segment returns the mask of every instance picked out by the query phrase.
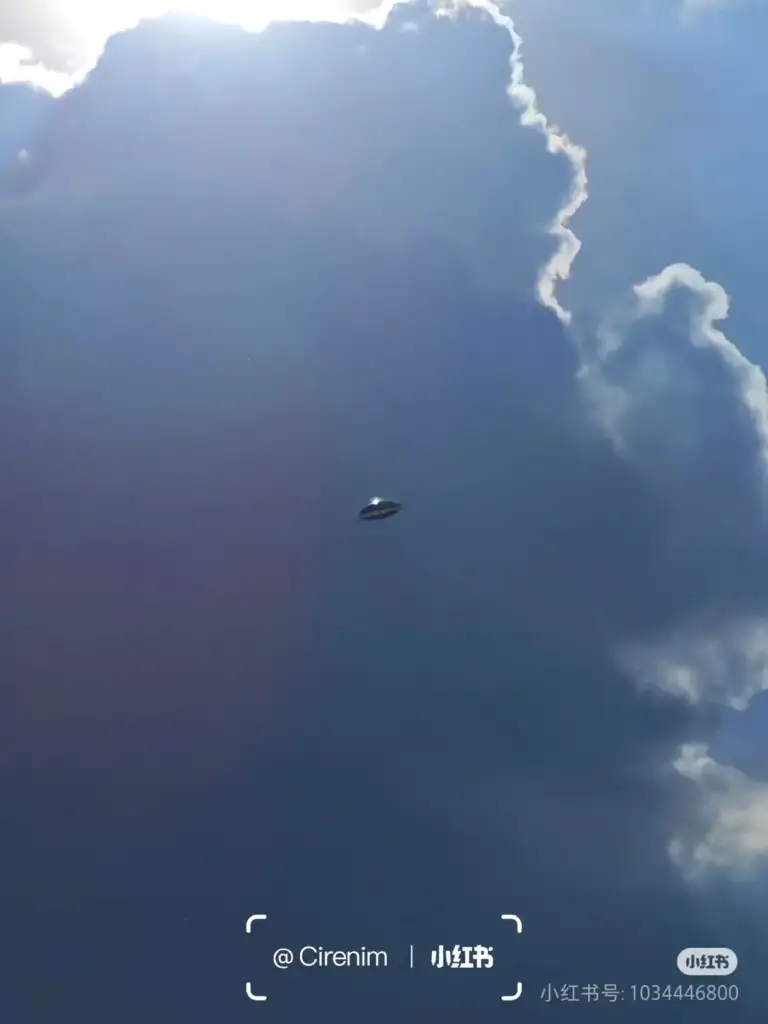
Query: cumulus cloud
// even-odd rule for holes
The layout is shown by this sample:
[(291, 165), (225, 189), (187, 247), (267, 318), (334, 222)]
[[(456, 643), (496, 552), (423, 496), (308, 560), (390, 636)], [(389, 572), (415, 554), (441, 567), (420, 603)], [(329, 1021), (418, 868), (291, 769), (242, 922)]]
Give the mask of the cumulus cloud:
[(356, 16), (381, 26), (398, 0), (288, 0), (253, 2), (241, 0), (101, 0), (97, 3), (87, 0), (30, 0), (21, 7), (11, 2), (0, 3), (0, 37), (6, 41), (0, 48), (0, 82), (28, 81), (58, 96), (80, 82), (97, 61), (110, 35), (135, 26), (142, 20), (175, 13), (210, 18), (241, 25), (248, 30), (258, 31), (275, 19), (305, 21), (343, 21)]
[(537, 286), (538, 295), (542, 304), (549, 308), (565, 323), (570, 323), (570, 315), (557, 300), (556, 289), (559, 282), (568, 279), (580, 248), (580, 242), (569, 223), (588, 199), (587, 155), (585, 149), (572, 141), (567, 134), (551, 123), (539, 105), (535, 90), (525, 79), (525, 67), (523, 59), (523, 39), (517, 31), (513, 19), (502, 11), (502, 7), (487, 0), (467, 0), (470, 5), (489, 14), (495, 23), (507, 31), (512, 42), (511, 66), (512, 72), (509, 94), (515, 104), (521, 111), (521, 124), (535, 128), (546, 137), (548, 150), (554, 154), (562, 154), (571, 166), (572, 178), (569, 193), (549, 229), (557, 244), (557, 250), (541, 270)]
[[(697, 705), (713, 701), (742, 710), (765, 686), (765, 597), (754, 576), (764, 570), (766, 511), (767, 396), (765, 374), (726, 334), (720, 325), (728, 318), (730, 301), (724, 287), (687, 263), (675, 262), (644, 280), (596, 330), (583, 316), (576, 325), (585, 344), (581, 376), (587, 398), (623, 456), (639, 466), (677, 526), (670, 528), (669, 551), (677, 551), (678, 589), (699, 589), (699, 600), (688, 607), (694, 617), (660, 642), (622, 646), (618, 659), (637, 682), (675, 694)], [(703, 873), (708, 865), (737, 866), (765, 855), (759, 836), (765, 808), (765, 790), (731, 768), (721, 768), (732, 784), (707, 808), (714, 822), (711, 836), (699, 845), (682, 843), (675, 849), (678, 861)], [(631, 22), (630, 4), (622, 8), (626, 25), (600, 2), (587, 5), (580, 26), (595, 25), (594, 55), (611, 50)], [(623, 194), (633, 193), (634, 175), (658, 168), (658, 154), (675, 150), (658, 131), (653, 135), (652, 160), (638, 152), (609, 197), (606, 217), (613, 219)], [(642, 248), (662, 250), (669, 233), (685, 248), (697, 237), (684, 223), (678, 231), (630, 232), (642, 266)], [(684, 775), (693, 764), (703, 793), (721, 769), (701, 746), (697, 760), (675, 762)], [(738, 568), (728, 584), (715, 570), (708, 581), (697, 566), (708, 558), (719, 561), (724, 542)], [(606, 261), (627, 248), (623, 221), (614, 233), (615, 243), (592, 259), (598, 280), (614, 273)], [(747, 5), (692, 0), (678, 8), (687, 26), (708, 13)], [(674, 137), (679, 137), (692, 113), (689, 102), (687, 119), (680, 103), (680, 83), (673, 80), (662, 105), (666, 120), (681, 107)], [(560, 4), (549, 4), (542, 16), (538, 5), (523, 13), (534, 28), (539, 15), (563, 37)], [(669, 190), (674, 197), (674, 172), (663, 183), (661, 174), (651, 177), (647, 186), (656, 210)], [(658, 36), (663, 30), (664, 4), (648, 4), (642, 12)], [(583, 103), (586, 122), (601, 106), (587, 87), (585, 96), (574, 94), (574, 104)], [(595, 126), (592, 134), (608, 152), (615, 144), (612, 120), (604, 140)], [(539, 58), (544, 71), (558, 61), (546, 51)], [(627, 80), (614, 76), (617, 91), (628, 90)], [(711, 248), (699, 244), (692, 252), (705, 252), (711, 265)], [(721, 208), (724, 218), (733, 206), (730, 195)], [(579, 28), (579, 16), (575, 10), (568, 27)], [(736, 273), (738, 282), (749, 288), (747, 275)], [(625, 55), (634, 59), (638, 50), (624, 46)], [(699, 160), (700, 146), (689, 145), (689, 151)], [(758, 340), (746, 338), (754, 351), (760, 352)], [(749, 248), (748, 235), (740, 231), (744, 247)], [(606, 293), (598, 287), (593, 302)], [(738, 555), (740, 544), (751, 556)], [(572, 90), (570, 76), (561, 85)], [(603, 94), (612, 85), (603, 81)], [(645, 97), (644, 77), (639, 83)]]
[(691, 326), (691, 340), (694, 345), (713, 348), (732, 373), (744, 404), (751, 414), (756, 432), (759, 438), (764, 458), (768, 461), (768, 394), (765, 375), (762, 369), (745, 358), (734, 343), (714, 325), (727, 318), (729, 310), (729, 298), (723, 287), (716, 282), (706, 281), (701, 272), (685, 264), (673, 264), (634, 288), (638, 303), (637, 316), (656, 315), (663, 306), (667, 294), (676, 287), (685, 287), (700, 300), (701, 311), (693, 316)]
[[(691, 347), (714, 353), (732, 385), (738, 403), (748, 414), (760, 449), (763, 465), (759, 472), (764, 479), (768, 457), (768, 393), (765, 375), (760, 367), (751, 363), (716, 325), (728, 317), (729, 298), (720, 284), (706, 280), (698, 270), (685, 264), (674, 264), (634, 287), (631, 301), (623, 303), (596, 328), (596, 344), (582, 370), (583, 379), (591, 386), (596, 408), (618, 444), (626, 446), (626, 438), (622, 436), (622, 419), (628, 419), (642, 402), (644, 392), (667, 389), (673, 402), (678, 396), (682, 407), (684, 393), (691, 384), (673, 371), (672, 352), (681, 345), (668, 335), (662, 345), (658, 345), (659, 329), (664, 337), (664, 316), (670, 322), (668, 307), (674, 307), (674, 300), (684, 297), (690, 299), (676, 330), (684, 330)], [(623, 389), (611, 375), (611, 366), (622, 366), (622, 358), (632, 346), (646, 362), (646, 371), (624, 376)], [(650, 318), (655, 318), (648, 330), (644, 329)], [(655, 360), (653, 371), (649, 360)]]
[[(0, 50), (0, 81), (30, 81), (58, 96), (81, 80), (93, 66), (108, 36), (137, 23), (140, 19), (179, 9), (237, 22), (247, 28), (263, 28), (279, 9), (266, 5), (261, 9), (231, 0), (228, 6), (199, 4), (176, 5), (159, 0), (136, 0), (136, 4), (106, 3), (96, 10), (75, 0), (52, 9), (46, 0), (38, 0), (39, 6), (28, 10), (22, 25), (6, 18), (7, 31), (14, 43)], [(555, 297), (558, 282), (568, 279), (581, 246), (569, 223), (587, 199), (586, 151), (548, 120), (538, 103), (534, 88), (525, 80), (521, 35), (516, 31), (513, 19), (491, 0), (441, 0), (433, 5), (437, 15), (470, 7), (483, 12), (508, 34), (512, 43), (510, 97), (521, 112), (522, 123), (543, 133), (550, 153), (563, 155), (571, 167), (572, 179), (568, 195), (548, 230), (556, 242), (556, 250), (543, 267), (536, 287), (541, 301), (567, 323), (571, 317)], [(325, 5), (294, 0), (279, 6), (280, 19), (341, 20), (359, 16), (381, 27), (396, 4), (396, 0), (329, 0)], [(0, 8), (0, 32), (4, 26), (4, 14)], [(409, 21), (403, 27), (411, 30), (416, 23)], [(53, 37), (57, 45), (52, 49), (47, 43)]]
[[(569, 166), (566, 160), (552, 160), (541, 133), (515, 131), (515, 111), (504, 92), (509, 80), (508, 37), (488, 20), (473, 14), (466, 25), (433, 18), (426, 7), (407, 6), (390, 17), (391, 32), (382, 34), (367, 26), (348, 27), (335, 43), (338, 60), (344, 64), (346, 81), (328, 75), (322, 63), (296, 45), (278, 25), (261, 37), (225, 27), (191, 30), (156, 28), (166, 42), (161, 52), (148, 42), (131, 95), (119, 97), (124, 119), (137, 127), (165, 120), (181, 150), (191, 152), (197, 144), (189, 123), (171, 119), (155, 104), (158, 90), (169, 96), (194, 87), (187, 109), (204, 119), (213, 104), (220, 108), (220, 152), (236, 150), (239, 158), (251, 160), (264, 187), (275, 191), (274, 202), (291, 216), (310, 217), (322, 210), (353, 218), (375, 237), (396, 240), (428, 234), (450, 238), (468, 254), (478, 275), (503, 288), (533, 293), (540, 266), (548, 261), (553, 248), (544, 228), (553, 208), (552, 194), (569, 189)], [(64, 97), (45, 141), (20, 141), (37, 159), (26, 180), (29, 188), (54, 189), (58, 180), (73, 175), (104, 181), (103, 171), (120, 159), (134, 167), (146, 159), (127, 133), (116, 135), (107, 112), (87, 103), (87, 86)], [(270, 127), (270, 146), (266, 152), (247, 131), (235, 136), (228, 130), (246, 116), (233, 98), (235, 90), (274, 89), (281, 119)], [(126, 36), (115, 36), (89, 80), (89, 86), (120, 91), (121, 52)], [(284, 102), (282, 89), (293, 75), (315, 82), (315, 96), (300, 107)], [(262, 59), (227, 70), (225, 48), (213, 40), (242, 48), (247, 43)], [(390, 79), (384, 65), (391, 35), (404, 42), (396, 76)], [(200, 154), (186, 172), (189, 179), (210, 176), (212, 155)], [(422, 31), (404, 38), (398, 27), (417, 18)], [(509, 182), (535, 179), (540, 188), (509, 190)], [(101, 119), (102, 145), (93, 145), (93, 123)], [(216, 86), (213, 74), (228, 75), (229, 91)], [(307, 171), (296, 164), (300, 133)], [(429, 101), (417, 106), (413, 97), (429, 89)], [(25, 177), (13, 174), (13, 189), (23, 189)], [(332, 26), (316, 26), (318, 44)], [(279, 64), (266, 58), (276, 47), (281, 53)], [(282, 178), (270, 172), (279, 162), (285, 166)], [(481, 74), (476, 67), (476, 53), (485, 54)], [(334, 122), (332, 146), (324, 126)], [(483, 188), (473, 186), (482, 166)], [(410, 182), (408, 189), (400, 187), (400, 173)], [(395, 160), (400, 167), (399, 176), (390, 172)], [(135, 30), (149, 40), (150, 28)]]
[[(0, 268), (6, 283), (1, 474), (15, 501), (5, 507), (7, 670), (17, 703), (2, 725), (0, 756), (30, 787), (38, 820), (56, 816), (74, 791), (104, 829), (97, 865), (183, 903), (192, 883), (235, 920), (256, 876), (285, 914), (349, 920), (362, 932), (375, 893), (378, 928), (430, 914), (446, 892), (462, 923), (511, 899), (533, 920), (530, 967), (588, 977), (594, 970), (659, 974), (658, 947), (637, 932), (617, 945), (614, 930), (637, 918), (683, 947), (698, 924), (666, 849), (700, 834), (699, 803), (667, 777), (683, 735), (696, 734), (695, 709), (676, 693), (635, 688), (615, 660), (618, 642), (662, 637), (718, 592), (730, 603), (744, 598), (741, 563), (707, 519), (688, 550), (691, 566), (714, 566), (684, 589), (666, 528), (682, 532), (687, 508), (711, 495), (701, 480), (670, 517), (641, 464), (620, 458), (586, 419), (574, 381), (578, 360), (565, 325), (533, 299), (540, 252), (525, 240), (563, 193), (543, 132), (521, 128), (509, 101), (509, 34), (470, 11), (465, 22), (427, 18), (405, 39), (395, 18), (387, 29), (292, 26), (259, 36), (151, 24), (113, 40), (89, 80), (46, 112), (47, 135), (34, 146), (14, 137), (10, 157), (26, 147), (42, 172), (6, 195), (0, 211), (15, 261)], [(80, 854), (86, 835), (74, 825), (63, 838), (71, 855), (41, 882), (41, 900), (59, 894), (63, 914), (97, 871)], [(348, 532), (349, 510), (383, 483), (408, 500), (408, 513), (392, 532)], [(489, 287), (474, 271), (500, 238), (522, 264), (513, 288)], [(228, 847), (210, 851), (195, 822), (202, 806)], [(181, 56), (191, 70), (158, 88), (157, 66)], [(588, 911), (596, 935), (585, 945), (581, 922)], [(17, 848), (10, 863), (23, 874), (25, 859)], [(149, 1000), (144, 963), (136, 985)]]
[[(667, 860), (740, 865), (759, 849), (760, 791), (724, 782), (701, 746), (675, 760), (681, 732), (696, 730), (691, 705), (704, 696), (736, 704), (763, 683), (760, 625), (723, 627), (766, 597), (758, 535), (752, 527), (751, 448), (761, 404), (753, 374), (716, 326), (728, 306), (719, 290), (689, 268), (669, 268), (634, 291), (634, 306), (595, 360), (605, 380), (637, 415), (618, 416), (626, 451), (623, 460), (586, 423), (572, 381), (577, 365), (555, 286), (566, 279), (579, 242), (568, 225), (586, 197), (586, 153), (547, 121), (525, 76), (515, 24), (489, 3), (468, 24), (419, 22), (424, 31), (392, 34), (286, 32), (192, 45), (191, 71), (161, 91), (153, 77), (156, 57), (183, 51), (154, 25), (115, 41), (87, 83), (57, 104), (39, 161), (45, 173), (27, 183), (25, 201), (2, 208), (17, 245), (4, 340), (9, 401), (3, 476), (16, 498), (4, 527), (12, 552), (14, 664), (25, 667), (4, 756), (28, 766), (21, 739), (48, 739), (49, 764), (67, 766), (48, 800), (55, 806), (69, 781), (124, 830), (130, 815), (172, 829), (148, 796), (160, 781), (178, 802), (190, 784), (220, 808), (220, 778), (258, 763), (258, 780), (228, 795), (221, 831), (238, 837), (243, 861), (216, 868), (238, 881), (232, 913), (257, 872), (282, 905), (339, 912), (339, 890), (356, 896), (356, 906), (383, 892), (394, 909), (409, 916), (424, 893), (456, 891), (457, 900), (497, 909), (499, 898), (522, 892), (532, 915), (554, 924), (532, 941), (544, 962), (567, 968), (583, 944), (576, 923), (609, 922), (593, 964), (585, 958), (582, 975), (627, 964), (614, 930), (630, 920), (693, 931), (695, 917)], [(648, 400), (661, 392), (674, 412), (687, 380), (716, 380), (729, 435), (712, 462), (697, 392), (688, 419), (672, 420), (671, 465), (680, 483), (652, 473), (660, 448)], [(349, 540), (338, 513), (384, 480), (399, 493), (420, 495), (403, 532)], [(535, 278), (545, 310), (479, 285), (473, 271), (499, 234), (528, 272), (503, 273), (521, 294)], [(556, 209), (561, 181), (546, 170), (554, 162), (569, 171), (566, 200), (552, 227), (558, 250), (542, 265), (529, 241), (541, 209)], [(633, 346), (630, 333), (664, 317), (677, 288), (696, 306), (682, 341), (654, 329)], [(98, 739), (83, 725), (77, 759), (48, 723), (79, 701), (101, 728)], [(656, 333), (659, 358), (640, 375), (615, 361)], [(690, 625), (716, 609), (724, 638), (704, 650)], [(736, 503), (718, 503), (719, 494), (746, 496), (746, 551), (733, 549)], [(115, 807), (92, 779), (90, 751), (121, 792)], [(714, 487), (701, 465), (719, 470), (736, 454), (736, 487)], [(731, 645), (750, 645), (752, 662), (727, 681)], [(625, 668), (654, 682), (639, 694), (617, 666), (617, 650), (632, 650)], [(172, 767), (162, 725), (184, 708)], [(662, 770), (700, 786), (689, 807)], [(509, 115), (504, 87), (535, 132), (521, 132)], [(269, 849), (236, 823), (263, 821)], [(654, 957), (635, 937), (626, 938), (636, 965)], [(64, 692), (47, 690), (50, 649)], [(196, 871), (211, 883), (209, 858), (190, 853)], [(565, 158), (544, 163), (534, 143)]]
[(713, 702), (741, 710), (747, 708), (753, 696), (768, 688), (768, 621), (757, 620), (713, 627), (697, 632), (693, 630), (672, 637), (657, 647), (625, 652), (623, 661), (639, 682), (659, 688), (696, 704)]
[(708, 754), (704, 744), (685, 744), (674, 763), (676, 770), (695, 784), (707, 814), (709, 826), (704, 835), (693, 840), (675, 839), (670, 846), (670, 853), (677, 863), (694, 878), (700, 878), (714, 868), (749, 874), (763, 868), (768, 854), (768, 783), (750, 779), (736, 769), (716, 763)]
[(28, 83), (41, 89), (53, 96), (60, 96), (69, 90), (82, 76), (55, 69), (40, 61), (35, 60), (32, 49), (15, 43), (2, 43), (0, 47), (0, 82), (5, 84), (14, 83)]
[[(716, 325), (728, 317), (729, 301), (724, 289), (688, 265), (677, 263), (634, 288), (633, 299), (598, 328), (592, 365), (581, 369), (586, 392), (622, 454), (640, 468), (679, 525), (669, 531), (669, 549), (683, 588), (695, 588), (699, 595), (681, 624), (663, 639), (622, 647), (617, 659), (641, 686), (658, 688), (697, 705), (713, 703), (741, 710), (768, 685), (768, 654), (765, 588), (759, 583), (766, 570), (766, 460), (768, 452), (768, 403), (764, 372), (748, 360)], [(685, 748), (673, 767), (695, 782), (710, 824), (703, 838), (675, 839), (670, 848), (677, 863), (697, 877), (716, 867), (738, 870), (753, 866), (767, 854), (768, 788), (731, 767), (717, 764), (704, 744)], [(724, 576), (721, 558), (727, 549), (734, 572)], [(716, 569), (702, 572), (708, 558)]]

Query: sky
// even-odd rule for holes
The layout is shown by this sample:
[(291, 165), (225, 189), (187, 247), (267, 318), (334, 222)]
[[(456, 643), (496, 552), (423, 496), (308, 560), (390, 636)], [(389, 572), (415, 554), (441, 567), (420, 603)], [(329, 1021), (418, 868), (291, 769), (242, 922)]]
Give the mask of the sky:
[[(0, 749), (6, 900), (0, 949), (11, 968), (0, 1002), (12, 1022), (243, 1021), (264, 1013), (288, 1024), (326, 1013), (341, 1022), (587, 1018), (757, 1021), (768, 1008), (763, 976), (768, 842), (768, 547), (766, 535), (768, 416), (761, 317), (762, 185), (754, 130), (766, 74), (756, 42), (768, 12), (759, 4), (521, 0), (515, 4), (341, 3), (309, 9), (191, 6), (164, 17), (161, 5), (34, 2), (0, 6), (0, 261), (5, 326), (0, 339), (0, 473), (4, 481)], [(738, 953), (738, 1001), (633, 1001), (632, 986), (686, 984), (675, 958), (689, 946), (726, 947)], [(274, 968), (274, 949), (387, 949), (387, 969)], [(429, 950), (458, 943), (494, 946), (494, 969), (455, 972), (430, 966)], [(402, 514), (382, 523), (360, 523), (356, 511), (374, 493), (402, 500)], [(548, 986), (592, 985), (602, 1005), (545, 1000)], [(524, 993), (513, 1008), (499, 998), (520, 980)], [(269, 915), (246, 936), (246, 918)], [(521, 936), (501, 913), (522, 917)], [(268, 1003), (247, 1000), (247, 981)]]

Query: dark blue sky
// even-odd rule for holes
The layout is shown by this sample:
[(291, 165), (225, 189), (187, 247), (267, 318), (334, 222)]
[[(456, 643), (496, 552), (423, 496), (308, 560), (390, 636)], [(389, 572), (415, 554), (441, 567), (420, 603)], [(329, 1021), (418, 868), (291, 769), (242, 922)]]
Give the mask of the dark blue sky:
[[(272, 1020), (380, 1021), (558, 1019), (760, 1020), (764, 1014), (766, 770), (756, 710), (745, 732), (740, 710), (763, 685), (768, 559), (765, 534), (760, 378), (699, 314), (720, 292), (652, 287), (617, 308), (613, 289), (588, 294), (570, 327), (535, 300), (536, 281), (554, 246), (545, 229), (569, 192), (571, 165), (518, 120), (508, 98), (510, 36), (476, 14), (439, 21), (409, 4), (380, 32), (362, 25), (281, 25), (256, 35), (211, 23), (166, 20), (112, 38), (87, 82), (56, 100), (22, 86), (0, 86), (3, 333), (0, 337), (0, 472), (4, 483), (0, 762), (4, 878), (2, 1018), (14, 1024)], [(629, 985), (682, 983), (675, 956), (685, 946), (730, 946), (739, 953), (739, 1003), (631, 1003)], [(268, 960), (274, 947), (386, 948), (397, 965), (379, 974), (274, 970)], [(408, 971), (408, 949), (458, 943), (493, 944), (499, 958), (493, 972)], [(621, 1005), (546, 1005), (538, 997), (547, 982), (626, 986)], [(374, 492), (402, 499), (404, 514), (384, 523), (358, 523), (356, 510)], [(524, 1002), (503, 1007), (498, 995), (522, 979)], [(266, 1007), (245, 1000), (246, 980), (271, 996)], [(255, 911), (270, 918), (249, 941), (243, 923)], [(526, 931), (516, 940), (500, 913), (520, 913)]]

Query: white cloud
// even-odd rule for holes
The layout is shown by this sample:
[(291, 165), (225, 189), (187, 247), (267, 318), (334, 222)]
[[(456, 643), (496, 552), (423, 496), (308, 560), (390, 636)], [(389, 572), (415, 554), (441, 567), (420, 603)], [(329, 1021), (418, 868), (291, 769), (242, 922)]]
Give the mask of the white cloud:
[(684, 263), (671, 265), (633, 289), (638, 300), (637, 317), (659, 314), (668, 295), (676, 287), (685, 287), (700, 299), (700, 311), (691, 320), (691, 341), (694, 346), (714, 349), (731, 371), (737, 383), (741, 397), (752, 418), (755, 430), (760, 440), (764, 458), (768, 462), (768, 394), (765, 374), (759, 367), (751, 363), (715, 324), (727, 318), (729, 310), (729, 297), (720, 284), (706, 280), (698, 270)]
[[(715, 869), (742, 875), (760, 869), (768, 856), (768, 783), (750, 778), (736, 768), (720, 764), (711, 757), (706, 743), (684, 744), (672, 766), (673, 770), (695, 783), (698, 791), (697, 805), (706, 823), (705, 834), (677, 836), (669, 846), (670, 857), (689, 878), (702, 878)], [(621, 652), (620, 659), (640, 685), (658, 688), (692, 703), (716, 702), (743, 712), (754, 695), (768, 688), (768, 620), (758, 619), (729, 625), (718, 632), (681, 633), (660, 646)]]
[[(109, 35), (133, 26), (143, 18), (157, 16), (168, 10), (182, 10), (239, 23), (251, 31), (262, 27), (273, 17), (341, 21), (358, 18), (381, 28), (397, 0), (325, 0), (321, 2), (302, 0), (266, 0), (261, 4), (246, 5), (240, 0), (215, 3), (207, 0), (103, 0), (97, 5), (87, 0), (65, 0), (53, 10), (47, 0), (29, 0), (23, 24), (19, 24), (9, 5), (0, 0), (0, 37), (14, 40), (10, 46), (0, 47), (0, 82), (30, 81), (58, 96), (79, 82), (95, 64)], [(586, 151), (549, 121), (539, 106), (535, 90), (526, 82), (522, 51), (523, 42), (512, 21), (493, 0), (434, 0), (434, 13), (447, 15), (468, 7), (485, 12), (497, 26), (507, 32), (512, 43), (510, 97), (521, 114), (521, 123), (544, 134), (550, 153), (563, 155), (572, 168), (572, 188), (548, 230), (558, 243), (554, 254), (541, 270), (538, 281), (539, 299), (565, 322), (570, 322), (570, 314), (557, 302), (556, 291), (558, 283), (569, 278), (581, 244), (569, 226), (573, 216), (587, 200)]]
[[(571, 220), (588, 199), (587, 154), (585, 149), (571, 140), (566, 133), (550, 122), (539, 106), (536, 91), (525, 81), (525, 67), (523, 59), (523, 39), (516, 30), (513, 19), (501, 11), (502, 5), (486, 0), (465, 0), (466, 4), (487, 13), (497, 25), (508, 32), (512, 42), (510, 97), (521, 113), (521, 124), (534, 128), (545, 136), (548, 149), (552, 154), (562, 154), (568, 161), (572, 170), (571, 190), (548, 230), (558, 243), (555, 253), (542, 269), (538, 281), (539, 300), (565, 323), (570, 323), (571, 314), (561, 306), (556, 296), (557, 283), (570, 278), (573, 265), (581, 248), (581, 242), (570, 227)], [(454, 0), (456, 6), (461, 6), (464, 0)]]
[[(671, 769), (696, 784), (696, 805), (705, 822), (704, 833), (677, 835), (669, 846), (669, 854), (681, 871), (692, 880), (703, 879), (715, 869), (729, 874), (748, 875), (764, 868), (768, 854), (768, 782), (753, 779), (733, 767), (715, 762), (705, 743), (688, 743), (681, 747)], [(757, 620), (730, 625), (717, 633), (682, 633), (654, 649), (624, 651), (620, 658), (639, 684), (656, 687), (695, 704), (715, 702), (743, 711), (754, 695), (768, 688), (768, 620)]]
[[(150, 11), (140, 3), (87, 5), (85, 0), (71, 0), (60, 5), (54, 22), (50, 0), (27, 0), (25, 25), (15, 25), (4, 0), (0, 0), (0, 37), (14, 41), (0, 48), (0, 81), (33, 81), (57, 96), (84, 75), (110, 34), (133, 25), (143, 14), (159, 13), (159, 0)], [(767, 688), (768, 623), (756, 622), (727, 627), (717, 636), (692, 632), (678, 635), (656, 648), (623, 652), (622, 657), (640, 682), (676, 693), (694, 703), (713, 699), (743, 708), (755, 692)], [(718, 765), (701, 746), (685, 746), (674, 764), (676, 770), (696, 783), (712, 822), (707, 835), (694, 841), (676, 840), (669, 852), (687, 871), (696, 872), (711, 866), (747, 867), (768, 854), (768, 785), (749, 780), (737, 770)], [(557, 299), (557, 285), (569, 278), (582, 244), (569, 225), (588, 198), (587, 151), (547, 119), (530, 84), (526, 81), (522, 39), (502, 4), (486, 0), (448, 0), (436, 5), (436, 14), (470, 7), (484, 12), (511, 40), (509, 96), (520, 113), (520, 122), (544, 135), (549, 152), (564, 156), (571, 168), (571, 187), (549, 230), (557, 244), (555, 252), (539, 273), (538, 290), (540, 301), (566, 323), (572, 318)], [(752, 417), (764, 451), (768, 453), (768, 407), (765, 377), (715, 325), (728, 316), (728, 296), (719, 284), (705, 280), (698, 270), (685, 264), (672, 264), (634, 288), (634, 308), (621, 323), (604, 324), (596, 366), (586, 367), (596, 388), (600, 385), (599, 360), (623, 342), (622, 331), (634, 320), (662, 313), (668, 296), (675, 287), (689, 290), (700, 300), (690, 326), (691, 344), (716, 350), (738, 383), (740, 394)], [(313, 5), (315, 20), (340, 20), (361, 16), (380, 26), (393, 6), (392, 0), (329, 0), (329, 6)], [(603, 383), (603, 410), (609, 395), (613, 402), (613, 423), (620, 423), (622, 404), (629, 397)], [(74, 15), (87, 9), (89, 21), (78, 20)], [(67, 25), (62, 13), (65, 7), (73, 16)], [(289, 16), (290, 6), (283, 4), (280, 15)]]
[(656, 646), (623, 650), (620, 655), (621, 664), (630, 671), (641, 686), (657, 688), (686, 700), (690, 703), (715, 702), (740, 710), (745, 709), (754, 695), (768, 688), (768, 620), (756, 619), (727, 625), (718, 632), (704, 629), (700, 632), (693, 630), (683, 631)]
[(678, 837), (671, 843), (669, 851), (672, 858), (685, 873), (694, 878), (703, 876), (716, 867), (748, 875), (759, 868), (768, 854), (768, 783), (751, 780), (736, 769), (718, 764), (710, 757), (703, 744), (686, 744), (681, 749), (673, 768), (698, 786), (703, 811), (709, 821), (704, 837), (686, 838)]
[(25, 0), (22, 14), (15, 0), (0, 0), (0, 38), (9, 42), (0, 45), (0, 82), (31, 82), (57, 96), (78, 84), (97, 62), (110, 36), (135, 26), (141, 21), (172, 13), (185, 13), (240, 25), (250, 31), (258, 31), (274, 20), (345, 21), (356, 18), (381, 27), (397, 0), (56, 0)]
[(582, 383), (596, 415), (612, 438), (618, 450), (626, 453), (625, 439), (622, 434), (622, 422), (634, 404), (632, 393), (606, 380), (602, 371), (604, 362), (621, 348), (633, 327), (640, 321), (652, 316), (661, 316), (672, 293), (678, 289), (686, 290), (694, 299), (689, 326), (689, 339), (693, 347), (714, 350), (732, 375), (738, 397), (748, 411), (761, 451), (763, 475), (763, 513), (768, 510), (768, 387), (763, 369), (749, 361), (717, 325), (728, 317), (730, 298), (719, 283), (706, 280), (699, 270), (684, 263), (670, 265), (633, 288), (631, 301), (603, 319), (596, 332), (596, 345), (581, 372)]
[(0, 43), (0, 83), (28, 83), (44, 90), (54, 96), (60, 96), (81, 80), (85, 72), (79, 74), (53, 69), (35, 60), (32, 50), (27, 47), (14, 43)]

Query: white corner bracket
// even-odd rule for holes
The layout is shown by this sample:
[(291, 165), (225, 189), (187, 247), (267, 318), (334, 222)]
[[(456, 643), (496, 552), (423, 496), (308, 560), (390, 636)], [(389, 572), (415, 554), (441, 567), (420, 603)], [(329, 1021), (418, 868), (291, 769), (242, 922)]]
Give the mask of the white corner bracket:
[(254, 921), (263, 921), (267, 919), (267, 914), (253, 914), (247, 919), (245, 929), (246, 927), (246, 933), (251, 934), (251, 926)]
[(246, 994), (249, 999), (253, 1001), (258, 1001), (262, 1002), (267, 1000), (267, 995), (257, 995), (252, 992), (251, 985), (249, 981), (246, 985)]
[(516, 988), (515, 995), (502, 995), (501, 1000), (505, 1002), (516, 1001), (521, 997), (522, 993), (522, 983), (518, 982)]
[(523, 928), (521, 919), (517, 915), (513, 914), (502, 914), (501, 917), (502, 920), (513, 921), (516, 923), (517, 933), (521, 935)]

